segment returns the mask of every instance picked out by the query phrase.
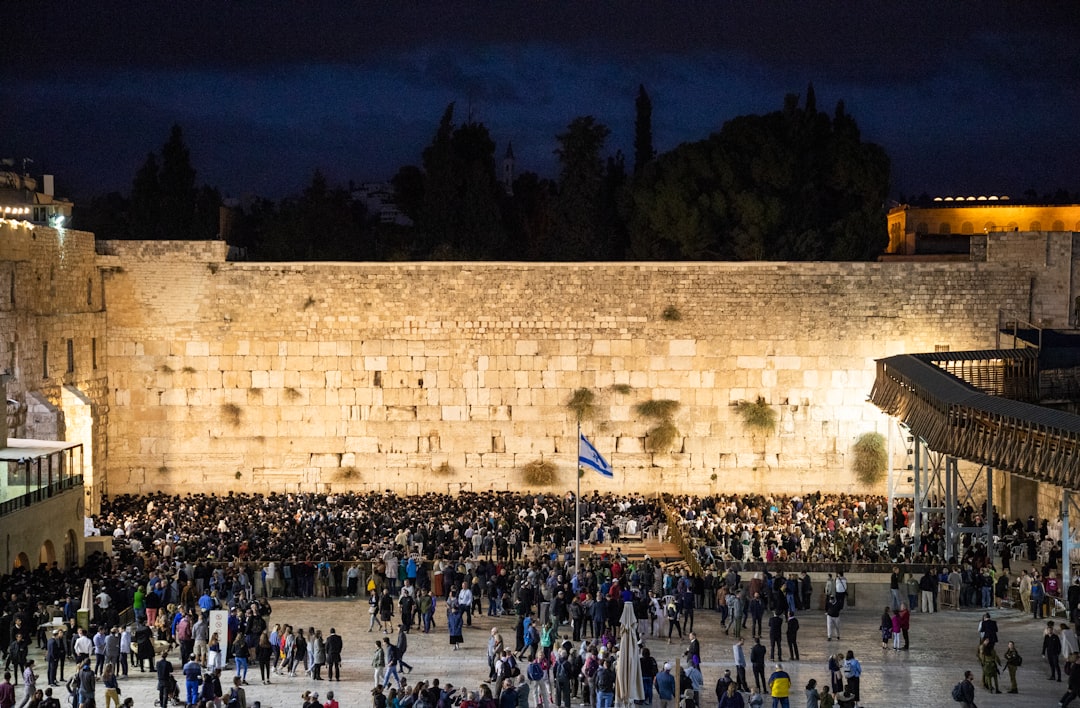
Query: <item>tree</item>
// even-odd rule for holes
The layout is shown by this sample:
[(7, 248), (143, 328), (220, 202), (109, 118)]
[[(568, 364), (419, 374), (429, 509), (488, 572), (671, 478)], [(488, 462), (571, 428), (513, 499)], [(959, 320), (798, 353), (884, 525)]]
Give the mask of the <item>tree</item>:
[(178, 240), (193, 239), (196, 208), (196, 188), (195, 184), (196, 172), (191, 164), (189, 150), (184, 142), (182, 130), (179, 125), (173, 125), (170, 135), (161, 152), (161, 169), (159, 175), (160, 199), (161, 238)]
[(655, 155), (652, 134), (652, 107), (651, 100), (643, 84), (640, 83), (638, 95), (635, 102), (635, 129), (634, 152), (634, 178), (638, 177), (645, 168), (653, 159)]
[(812, 85), (807, 90), (807, 106), (800, 108), (796, 94), (786, 95), (782, 110), (764, 115), (741, 116), (727, 122), (719, 132), (700, 142), (686, 143), (657, 158), (633, 184), (630, 232), (632, 254), (639, 258), (770, 260), (840, 260), (872, 258), (886, 246), (884, 208), (890, 163), (881, 147), (860, 141), (858, 127), (839, 103), (833, 119), (817, 110)]
[(559, 147), (555, 151), (561, 165), (555, 214), (555, 235), (560, 252), (552, 255), (560, 260), (584, 260), (601, 258), (610, 240), (610, 234), (599, 234), (600, 213), (604, 174), (604, 165), (601, 154), (610, 130), (604, 125), (597, 122), (593, 116), (577, 117), (569, 124), (566, 131), (557, 136)]
[[(422, 203), (417, 220), (418, 250), (422, 256), (438, 254), (440, 258), (496, 257), (502, 253), (505, 237), (500, 208), (501, 189), (496, 178), (494, 156), (495, 145), (485, 125), (472, 121), (456, 128), (453, 122), (454, 104), (450, 103), (445, 110), (431, 144), (423, 151), (423, 168)], [(409, 182), (410, 174), (404, 174), (399, 181), (402, 192), (411, 197), (415, 197), (415, 185)]]
[(162, 239), (160, 214), (161, 194), (159, 178), (159, 168), (156, 155), (151, 151), (137, 173), (132, 184), (130, 218), (132, 238), (141, 239)]

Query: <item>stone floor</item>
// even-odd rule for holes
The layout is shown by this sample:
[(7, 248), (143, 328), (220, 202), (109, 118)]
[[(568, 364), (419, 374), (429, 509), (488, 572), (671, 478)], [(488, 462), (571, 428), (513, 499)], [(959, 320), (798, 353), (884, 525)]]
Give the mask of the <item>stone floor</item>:
[[(819, 685), (828, 685), (827, 659), (828, 653), (851, 649), (863, 664), (862, 705), (871, 707), (954, 706), (949, 693), (967, 668), (976, 673), (977, 701), (981, 708), (989, 706), (1055, 706), (1065, 690), (1065, 683), (1048, 682), (1046, 664), (1040, 657), (1044, 621), (1036, 621), (1013, 610), (992, 610), (1000, 626), (1000, 654), (1009, 640), (1015, 641), (1025, 661), (1018, 673), (1019, 695), (991, 694), (981, 688), (975, 652), (978, 643), (977, 626), (982, 613), (974, 611), (946, 611), (931, 615), (913, 614), (910, 652), (882, 651), (877, 628), (881, 610), (848, 609), (842, 617), (843, 641), (826, 642), (822, 612), (801, 612), (800, 661), (783, 661), (793, 680), (792, 706), (805, 706), (802, 689), (810, 678), (817, 678)], [(249, 671), (248, 706), (258, 699), (264, 708), (300, 708), (303, 690), (318, 690), (321, 698), (331, 689), (342, 706), (370, 706), (373, 681), (370, 660), (378, 634), (367, 632), (367, 603), (345, 600), (274, 600), (271, 621), (305, 627), (314, 626), (326, 632), (332, 625), (344, 638), (343, 679), (340, 683), (274, 676), (272, 686), (260, 685), (257, 665)], [(513, 636), (513, 618), (474, 617), (473, 628), (466, 628), (463, 650), (451, 652), (443, 622), (428, 636), (413, 630), (407, 657), (414, 667), (410, 681), (439, 677), (441, 681), (473, 689), (487, 676), (486, 641), (491, 626), (498, 626), (510, 643)], [(730, 641), (719, 626), (719, 615), (709, 611), (697, 611), (696, 628), (701, 646), (706, 688), (702, 708), (717, 705), (713, 688), (719, 675), (732, 664)], [(151, 708), (156, 697), (154, 676), (136, 672), (120, 683), (124, 697), (134, 697), (136, 708)], [(675, 659), (686, 646), (651, 637), (646, 642), (659, 662)], [(43, 675), (42, 652), (31, 651)], [(104, 706), (99, 682), (99, 708)], [(1002, 678), (1004, 691), (1008, 688), (1006, 673)], [(21, 701), (22, 687), (16, 689)], [(223, 676), (231, 680), (231, 670)]]

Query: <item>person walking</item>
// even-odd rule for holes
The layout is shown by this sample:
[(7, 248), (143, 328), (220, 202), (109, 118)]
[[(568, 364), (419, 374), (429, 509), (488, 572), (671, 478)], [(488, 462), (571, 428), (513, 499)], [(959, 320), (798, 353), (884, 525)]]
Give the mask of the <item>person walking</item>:
[(835, 596), (828, 596), (826, 602), (826, 611), (827, 641), (832, 641), (834, 630), (838, 641), (841, 639), (840, 632), (840, 615), (842, 606)]
[(970, 671), (965, 671), (964, 678), (953, 690), (953, 698), (962, 704), (966, 708), (977, 708), (975, 701), (975, 691), (973, 683), (973, 673)]
[(1060, 637), (1055, 633), (1052, 620), (1047, 625), (1044, 635), (1042, 651), (1042, 655), (1046, 658), (1050, 671), (1049, 680), (1056, 680), (1061, 683), (1061, 673), (1060, 660), (1061, 644)]
[(1013, 641), (1009, 641), (1007, 647), (1004, 657), (1005, 666), (1009, 673), (1010, 683), (1010, 687), (1007, 692), (1011, 694), (1019, 693), (1016, 680), (1016, 671), (1022, 664), (1022, 658), (1017, 649)]
[(1070, 678), (1068, 682), (1067, 690), (1060, 700), (1058, 704), (1060, 708), (1064, 708), (1080, 695), (1080, 670), (1074, 670), (1069, 673)]
[(860, 700), (860, 682), (862, 669), (859, 660), (855, 658), (854, 652), (848, 649), (843, 667), (844, 676), (847, 682), (846, 688), (846, 692), (854, 696), (857, 705)]
[(36, 682), (38, 677), (35, 670), (35, 659), (28, 659), (23, 670), (23, 675), (24, 697), (17, 708), (22, 708), (32, 701), (36, 690)]

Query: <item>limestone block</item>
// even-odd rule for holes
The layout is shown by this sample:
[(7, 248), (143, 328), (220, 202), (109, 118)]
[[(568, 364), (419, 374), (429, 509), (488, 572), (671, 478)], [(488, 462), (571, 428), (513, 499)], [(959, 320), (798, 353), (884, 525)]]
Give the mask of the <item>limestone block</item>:
[(340, 370), (326, 370), (324, 376), (324, 384), (326, 388), (331, 389), (341, 388), (342, 382), (342, 375)]
[(505, 438), (505, 451), (514, 454), (525, 454), (530, 453), (545, 454), (553, 454), (555, 451), (555, 440), (549, 437), (522, 437), (510, 436)]
[(309, 466), (320, 468), (336, 468), (343, 466), (340, 454), (333, 454), (327, 453), (325, 454), (311, 454), (309, 460)]
[(736, 357), (736, 366), (741, 369), (764, 369), (766, 364), (766, 357), (758, 356), (741, 355)]
[(673, 357), (694, 357), (697, 353), (697, 341), (692, 339), (675, 339), (668, 342), (668, 354)]
[(310, 391), (322, 388), (325, 382), (325, 373), (312, 370), (299, 370), (299, 388)]
[(765, 369), (760, 372), (761, 378), (761, 386), (765, 388), (772, 389), (776, 388), (778, 381), (777, 371), (769, 369)]
[(369, 371), (387, 371), (387, 356), (365, 356), (363, 362), (363, 369)]
[(468, 419), (468, 410), (467, 406), (459, 405), (443, 405), (441, 411), (441, 420), (446, 421), (463, 421)]
[(615, 451), (619, 454), (639, 454), (644, 453), (644, 442), (643, 438), (634, 436), (622, 436), (615, 439)]
[(539, 350), (539, 343), (534, 340), (517, 340), (514, 344), (514, 354), (520, 356), (534, 356), (538, 354)]
[(210, 352), (209, 342), (203, 341), (188, 341), (184, 343), (184, 354), (187, 356), (209, 356)]
[(367, 453), (380, 453), (380, 448), (378, 438), (371, 436), (349, 436), (345, 438), (345, 448), (351, 452), (344, 454), (353, 454), (353, 465), (360, 463), (356, 455)]
[(648, 375), (646, 371), (637, 370), (629, 372), (629, 384), (635, 389), (640, 389), (647, 388), (649, 385)]

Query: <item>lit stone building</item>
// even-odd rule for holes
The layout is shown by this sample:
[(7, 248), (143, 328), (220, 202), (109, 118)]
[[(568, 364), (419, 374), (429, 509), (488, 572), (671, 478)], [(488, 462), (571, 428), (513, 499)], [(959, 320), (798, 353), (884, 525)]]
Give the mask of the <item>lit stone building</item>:
[[(556, 465), (557, 481), (548, 491), (562, 493), (576, 483), (576, 423), (566, 404), (578, 387), (596, 392), (598, 412), (584, 431), (615, 468), (615, 480), (583, 477), (582, 489), (709, 492), (751, 490), (885, 492), (859, 484), (851, 470), (852, 444), (861, 434), (890, 432), (891, 423), (868, 399), (877, 359), (903, 353), (997, 348), (1002, 314), (1042, 327), (1068, 329), (1080, 285), (1080, 243), (1069, 211), (1011, 212), (1012, 206), (965, 207), (903, 210), (897, 228), (901, 245), (909, 233), (972, 229), (962, 256), (946, 262), (798, 263), (264, 263), (228, 261), (225, 242), (96, 241), (91, 234), (15, 218), (0, 221), (0, 372), (5, 372), (14, 438), (66, 442), (58, 453), (39, 447), (32, 459), (61, 455), (55, 467), (60, 482), (81, 474), (82, 495), (49, 481), (53, 463), (29, 467), (22, 452), (0, 459), (8, 496), (30, 503), (0, 517), (8, 545), (0, 548), (2, 566), (82, 553), (82, 507), (93, 513), (103, 494), (130, 492), (395, 490), (401, 493), (523, 487), (522, 467), (541, 458)], [(993, 495), (1010, 515), (1052, 514), (1061, 490), (997, 473)], [(775, 430), (748, 427), (737, 404), (758, 401), (776, 414)], [(640, 403), (677, 401), (668, 421), (642, 415)], [(660, 447), (651, 435), (662, 422), (675, 426), (675, 439)], [(27, 474), (54, 494), (28, 492)], [(43, 518), (39, 504), (61, 505)]]
[(889, 243), (887, 253), (908, 256), (941, 254), (953, 251), (967, 252), (968, 236), (998, 231), (1063, 232), (1080, 231), (1080, 204), (1056, 205), (1014, 203), (1008, 196), (938, 197), (928, 204), (914, 205), (903, 204), (891, 209), (888, 215)]

